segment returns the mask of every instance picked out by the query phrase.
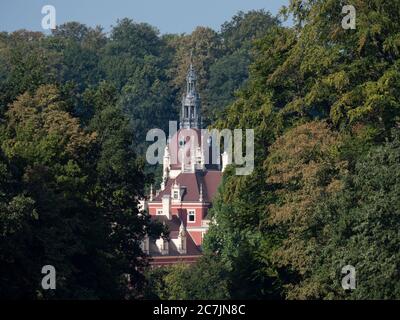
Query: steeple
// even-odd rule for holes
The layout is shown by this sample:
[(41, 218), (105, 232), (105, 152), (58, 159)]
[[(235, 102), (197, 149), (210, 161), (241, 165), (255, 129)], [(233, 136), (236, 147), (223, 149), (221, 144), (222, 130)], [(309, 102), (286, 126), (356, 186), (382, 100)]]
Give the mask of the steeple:
[(196, 90), (197, 76), (193, 64), (193, 54), (191, 50), (190, 59), (190, 64), (186, 79), (186, 93), (183, 97), (182, 102), (182, 106), (180, 118), (180, 129), (184, 128), (187, 129), (191, 128), (200, 129), (201, 122), (200, 111), (200, 98)]
[(194, 95), (196, 94), (196, 90), (195, 85), (196, 85), (197, 77), (196, 73), (194, 69), (193, 62), (193, 51), (191, 51), (190, 58), (190, 64), (186, 79), (187, 81), (187, 95)]
[(153, 184), (151, 184), (150, 189), (150, 199), (148, 200), (153, 201)]

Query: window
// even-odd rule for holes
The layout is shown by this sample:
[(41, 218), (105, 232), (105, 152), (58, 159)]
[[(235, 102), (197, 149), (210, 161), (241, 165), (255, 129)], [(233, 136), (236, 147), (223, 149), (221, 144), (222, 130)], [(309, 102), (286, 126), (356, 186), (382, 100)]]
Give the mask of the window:
[(192, 223), (196, 221), (196, 215), (195, 210), (189, 210), (188, 213), (188, 222), (191, 222)]
[(184, 118), (188, 118), (188, 108), (190, 107), (186, 106), (184, 108)]
[(191, 118), (194, 118), (195, 117), (194, 112), (194, 106), (191, 106), (191, 110), (190, 114)]
[(163, 210), (161, 209), (157, 209), (157, 213), (156, 211), (157, 215), (162, 215), (163, 214)]
[(178, 199), (179, 197), (179, 191), (174, 191), (173, 193), (173, 197), (174, 199)]

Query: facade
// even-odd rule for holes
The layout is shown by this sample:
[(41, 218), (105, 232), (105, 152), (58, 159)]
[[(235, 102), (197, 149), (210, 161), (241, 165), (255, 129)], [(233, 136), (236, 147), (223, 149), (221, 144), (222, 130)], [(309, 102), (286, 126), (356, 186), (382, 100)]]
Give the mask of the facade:
[(159, 189), (155, 191), (151, 188), (150, 194), (144, 204), (152, 219), (157, 219), (166, 225), (169, 231), (169, 240), (146, 238), (142, 244), (144, 252), (150, 255), (150, 263), (155, 266), (169, 265), (180, 262), (193, 263), (202, 255), (202, 245), (204, 236), (208, 229), (210, 220), (207, 212), (211, 208), (213, 198), (216, 193), (222, 175), (221, 166), (209, 164), (205, 159), (210, 156), (211, 149), (210, 140), (204, 142), (201, 133), (201, 105), (200, 98), (196, 90), (196, 73), (191, 63), (187, 76), (187, 84), (186, 93), (183, 97), (180, 118), (180, 123), (178, 132), (168, 139), (163, 158), (163, 180)]

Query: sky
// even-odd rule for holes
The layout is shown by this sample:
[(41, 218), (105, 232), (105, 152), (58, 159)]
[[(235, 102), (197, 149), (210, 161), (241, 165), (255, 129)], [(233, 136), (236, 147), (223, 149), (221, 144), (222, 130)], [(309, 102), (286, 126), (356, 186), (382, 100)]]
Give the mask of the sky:
[(245, 11), (256, 9), (265, 9), (273, 14), (277, 14), (282, 5), (286, 5), (289, 0), (0, 0), (0, 31), (6, 31), (10, 32), (20, 29), (26, 29), (36, 31), (44, 31), (41, 26), (41, 21), (44, 16), (41, 12), (43, 5), (53, 5), (56, 10), (56, 23), (60, 24), (70, 21), (76, 21), (91, 26), (101, 25), (107, 33), (111, 26), (116, 24), (117, 19), (128, 17), (137, 22), (146, 22), (158, 28), (162, 34), (169, 33), (191, 33), (198, 25), (211, 27), (215, 30), (219, 30), (222, 23), (228, 20), (240, 10)]

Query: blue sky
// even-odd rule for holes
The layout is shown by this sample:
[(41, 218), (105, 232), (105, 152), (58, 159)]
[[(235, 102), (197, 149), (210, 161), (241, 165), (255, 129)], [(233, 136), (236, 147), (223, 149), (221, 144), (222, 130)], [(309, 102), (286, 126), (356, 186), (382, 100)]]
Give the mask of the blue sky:
[(163, 33), (190, 33), (197, 25), (208, 26), (217, 30), (223, 22), (229, 19), (240, 10), (245, 11), (264, 8), (274, 14), (278, 13), (280, 7), (288, 3), (288, 0), (0, 0), (0, 31), (14, 31), (23, 28), (42, 32), (41, 25), (42, 16), (41, 9), (45, 4), (53, 5), (56, 9), (58, 25), (68, 21), (77, 21), (91, 26), (102, 25), (107, 32), (117, 19), (128, 17), (138, 22), (147, 22), (156, 27)]

